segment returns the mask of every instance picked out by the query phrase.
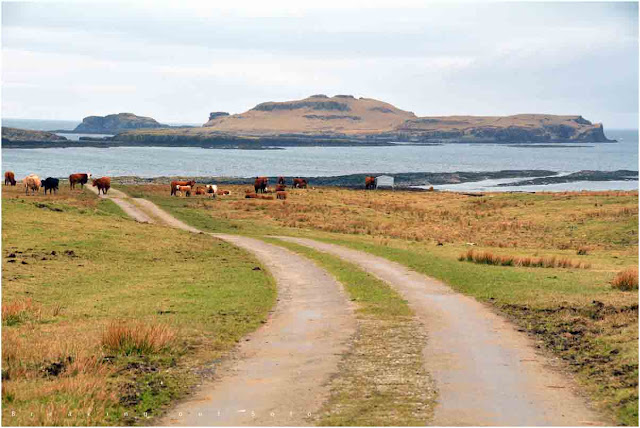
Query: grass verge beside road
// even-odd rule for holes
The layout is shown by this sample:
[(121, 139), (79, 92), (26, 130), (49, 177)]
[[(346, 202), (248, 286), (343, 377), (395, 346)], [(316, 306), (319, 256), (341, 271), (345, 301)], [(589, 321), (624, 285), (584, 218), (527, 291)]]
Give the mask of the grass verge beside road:
[(243, 336), (261, 325), (276, 300), (275, 283), (265, 269), (253, 270), (259, 263), (254, 257), (228, 244), (205, 235), (196, 235), (160, 226), (137, 223), (124, 217), (116, 205), (86, 192), (72, 192), (62, 188), (56, 196), (24, 196), (20, 188), (4, 187), (3, 192), (2, 217), (3, 224), (2, 363), (2, 425), (116, 425), (146, 423), (145, 415), (155, 417), (171, 401), (183, 395), (204, 376), (210, 375), (210, 363), (224, 356)]

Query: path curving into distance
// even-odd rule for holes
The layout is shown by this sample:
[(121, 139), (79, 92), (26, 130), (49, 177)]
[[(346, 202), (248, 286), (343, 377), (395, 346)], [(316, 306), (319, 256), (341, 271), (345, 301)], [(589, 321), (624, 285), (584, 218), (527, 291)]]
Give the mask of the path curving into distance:
[(573, 382), (550, 368), (545, 358), (537, 353), (528, 337), (518, 331), (508, 322), (474, 299), (454, 291), (442, 283), (413, 271), (402, 265), (368, 253), (309, 239), (281, 236), (277, 238), (330, 253), (358, 266), (389, 284), (405, 298), (427, 331), (428, 339), (423, 351), (427, 368), (436, 382), (438, 397), (432, 424), (442, 426), (480, 425), (509, 426), (557, 426), (598, 425), (603, 423), (599, 415), (587, 407), (585, 401), (576, 394)]
[[(356, 331), (356, 320), (353, 307), (341, 284), (325, 271), (309, 260), (281, 247), (248, 237), (220, 234), (209, 234), (253, 253), (275, 278), (278, 291), (278, 300), (266, 324), (244, 338), (231, 357), (215, 368), (215, 379), (204, 383), (192, 396), (176, 405), (165, 417), (158, 421), (158, 425), (203, 426), (295, 426), (308, 425), (329, 395), (329, 380), (338, 370), (338, 364)], [(167, 213), (148, 200), (129, 198), (123, 192), (109, 192), (108, 199), (119, 200), (131, 209), (130, 215), (135, 218), (146, 217), (153, 221), (195, 233), (203, 233)]]
[(107, 195), (100, 194), (97, 188), (87, 184), (87, 188), (94, 193), (99, 195), (99, 197), (109, 199), (115, 203), (129, 216), (135, 220), (142, 223), (154, 223), (155, 221), (151, 217), (131, 203), (131, 199), (125, 193), (113, 188), (109, 189)]

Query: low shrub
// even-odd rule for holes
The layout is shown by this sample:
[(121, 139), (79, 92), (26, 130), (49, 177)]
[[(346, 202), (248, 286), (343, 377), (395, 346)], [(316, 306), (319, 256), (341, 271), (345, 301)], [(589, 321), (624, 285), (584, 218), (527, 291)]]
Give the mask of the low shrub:
[(102, 345), (108, 350), (120, 354), (128, 355), (137, 354), (146, 355), (159, 352), (169, 347), (173, 342), (175, 338), (175, 334), (168, 326), (161, 324), (155, 324), (149, 325), (141, 323), (128, 323), (120, 321), (121, 322), (115, 322), (107, 326), (102, 337)]
[(638, 268), (629, 268), (625, 270), (618, 273), (611, 283), (614, 288), (624, 291), (638, 290)]

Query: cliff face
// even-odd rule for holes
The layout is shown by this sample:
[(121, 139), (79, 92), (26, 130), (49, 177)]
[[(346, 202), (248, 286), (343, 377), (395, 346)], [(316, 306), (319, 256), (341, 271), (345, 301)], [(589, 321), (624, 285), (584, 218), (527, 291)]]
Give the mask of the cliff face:
[(300, 100), (261, 103), (244, 113), (231, 115), (221, 112), (210, 113), (208, 122), (201, 128), (170, 130), (136, 130), (120, 134), (116, 139), (123, 141), (155, 141), (173, 139), (248, 138), (256, 141), (296, 139), (296, 144), (312, 143), (322, 139), (332, 139), (355, 143), (375, 143), (404, 141), (424, 143), (469, 142), (525, 143), (538, 142), (606, 142), (602, 124), (593, 124), (579, 115), (565, 116), (538, 114), (523, 114), (502, 117), (468, 116), (417, 117), (414, 113), (402, 110), (390, 104), (370, 98), (356, 98), (350, 95), (338, 95), (331, 97), (319, 94)]
[(25, 130), (16, 128), (2, 127), (2, 142), (38, 142), (61, 141), (67, 141), (67, 138), (55, 134), (50, 132), (42, 131)]
[(113, 134), (128, 130), (162, 128), (167, 126), (159, 123), (152, 118), (139, 116), (131, 113), (121, 113), (104, 116), (93, 116), (85, 117), (82, 123), (77, 126), (74, 131), (77, 132), (96, 133)]
[(540, 142), (557, 141), (606, 142), (602, 124), (593, 124), (580, 116), (566, 116), (531, 114), (523, 114), (511, 116), (500, 117), (458, 116), (422, 118), (407, 121), (396, 128), (397, 132), (422, 140), (444, 139), (467, 140), (490, 140), (498, 142)]

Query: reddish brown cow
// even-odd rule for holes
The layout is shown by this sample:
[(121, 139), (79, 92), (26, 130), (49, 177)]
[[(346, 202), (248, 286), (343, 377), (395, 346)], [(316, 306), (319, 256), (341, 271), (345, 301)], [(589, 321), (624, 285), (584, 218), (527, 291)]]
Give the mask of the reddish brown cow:
[(190, 197), (191, 196), (192, 186), (180, 185), (176, 187), (176, 196), (178, 196), (178, 192), (180, 192), (180, 194), (184, 193), (186, 197)]
[(245, 196), (246, 199), (253, 199), (258, 198), (258, 197), (257, 193), (246, 193)]
[(287, 198), (287, 192), (285, 191), (278, 191), (276, 194), (277, 199), (286, 200)]
[(306, 179), (299, 178), (295, 178), (294, 180), (293, 178), (293, 187), (296, 188), (307, 188), (308, 183)]
[(74, 173), (69, 176), (69, 180), (70, 188), (74, 189), (76, 184), (80, 184), (82, 189), (87, 182), (88, 182), (89, 178), (91, 178), (91, 174), (83, 173)]
[(285, 178), (283, 176), (279, 176), (277, 182), (278, 185), (285, 185)]
[(196, 187), (195, 194), (198, 195), (205, 195), (206, 193), (205, 188), (201, 186), (197, 186), (199, 187)]
[(110, 178), (108, 177), (101, 177), (101, 178), (93, 180), (92, 185), (93, 187), (97, 187), (100, 195), (101, 192), (106, 195), (110, 187)]
[(278, 184), (277, 186), (276, 184), (276, 192), (284, 191), (286, 189), (286, 185), (282, 184)]
[(14, 172), (10, 171), (6, 171), (8, 172), (5, 172), (5, 179), (4, 183), (5, 185), (10, 184), (11, 186), (15, 186), (16, 184), (15, 176)]
[(192, 180), (190, 181), (172, 181), (171, 184), (171, 196), (175, 195), (178, 186), (191, 186), (191, 187), (195, 186), (196, 182)]
[(365, 189), (369, 190), (370, 189), (374, 189), (375, 187), (375, 177), (371, 176), (367, 176), (366, 178), (365, 176)]
[(268, 186), (268, 177), (256, 177), (254, 184), (254, 189), (255, 193), (264, 193)]

